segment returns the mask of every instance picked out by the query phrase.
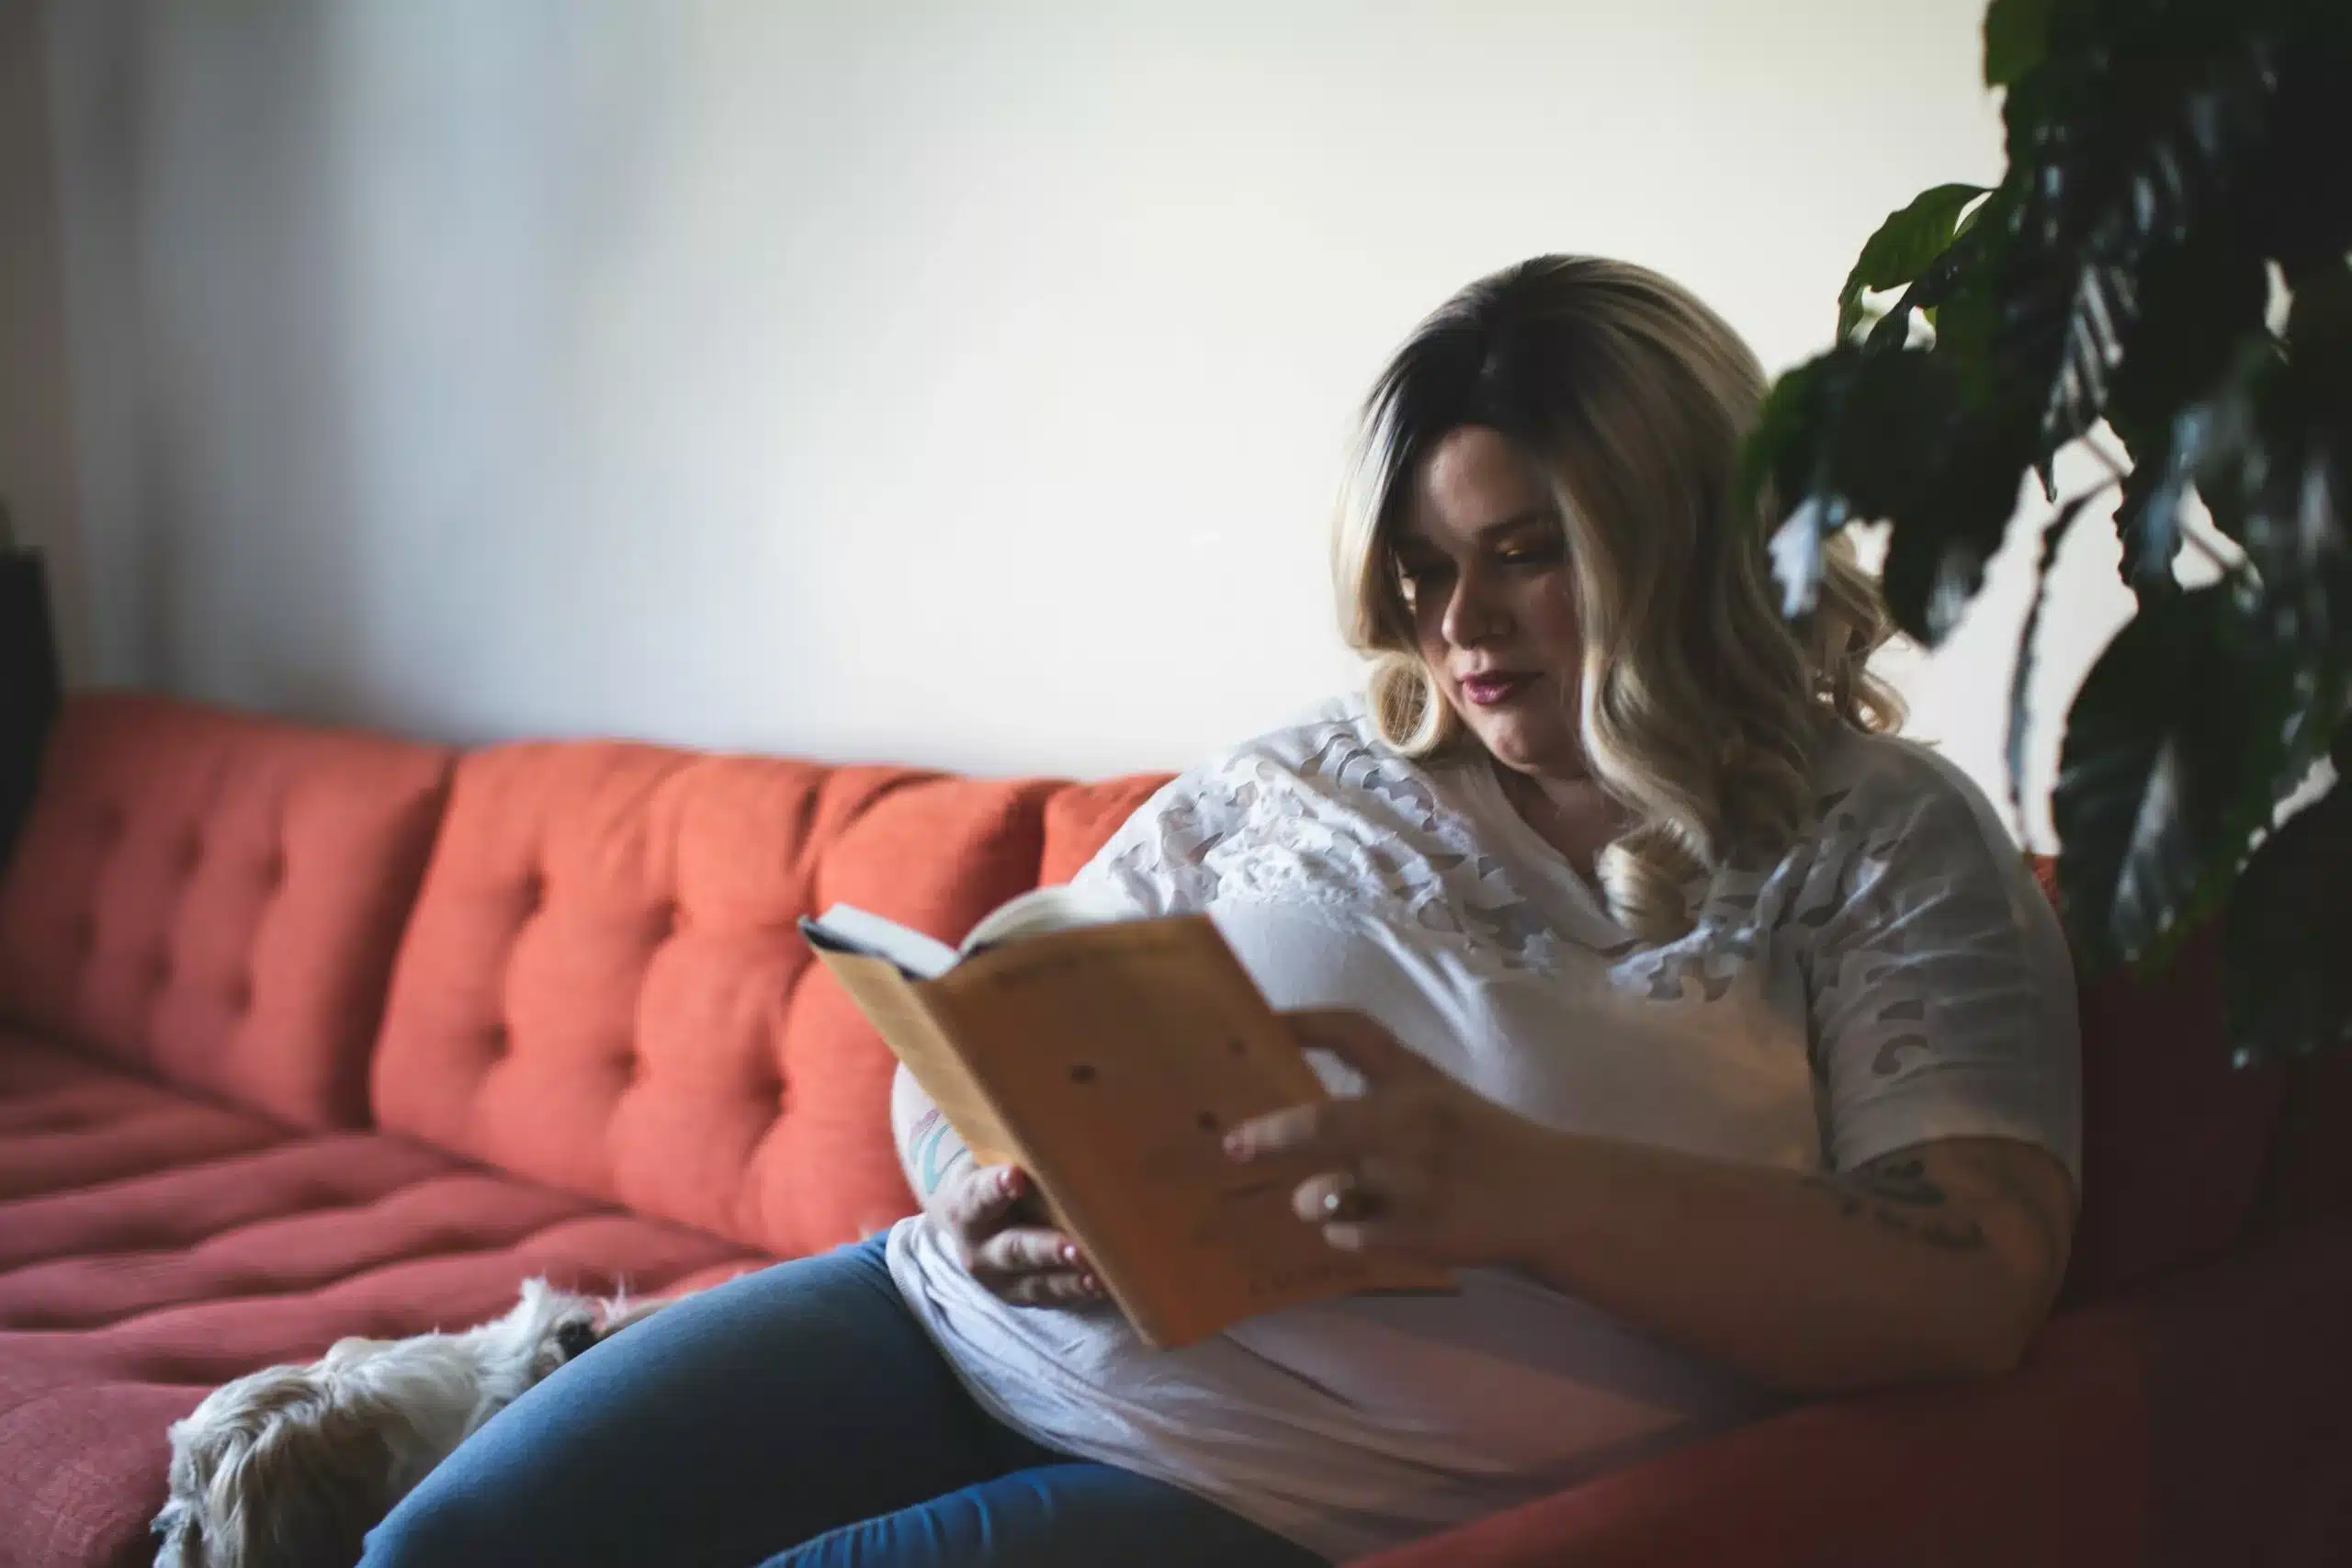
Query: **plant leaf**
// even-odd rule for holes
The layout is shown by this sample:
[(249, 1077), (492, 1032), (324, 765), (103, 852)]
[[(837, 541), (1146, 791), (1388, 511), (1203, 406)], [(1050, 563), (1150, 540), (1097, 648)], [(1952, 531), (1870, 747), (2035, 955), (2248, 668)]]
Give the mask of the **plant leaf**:
[(2162, 964), (2182, 933), (2213, 912), (2256, 830), (2267, 826), (2276, 802), (2324, 747), (2341, 703), (2342, 682), (2254, 641), (2228, 591), (2216, 585), (2144, 604), (2102, 652), (2072, 705), (2051, 809), (2061, 840), (2060, 897), (2075, 939), (2091, 963)]
[(1882, 572), (1882, 590), (1890, 613), (1899, 628), (1924, 647), (1934, 648), (1947, 635), (1981, 583), (1985, 555), (1968, 542), (1921, 525), (1897, 523), (1892, 531)]
[[(2169, 446), (2174, 417), (2184, 406), (2225, 388), (2250, 344), (2268, 342), (2265, 321), (2267, 283), (2262, 260), (2234, 235), (2211, 227), (2183, 245), (2150, 254), (2138, 280), (2138, 323), (2128, 350), (2112, 371), (2104, 415), (2140, 466), (2159, 466)], [(2126, 578), (2168, 572), (2178, 536), (2169, 528), (2170, 517), (2159, 515), (2150, 543), (2165, 548), (2141, 552)], [(2132, 557), (2134, 512), (2121, 516), (2128, 558)]]
[(2114, 519), (2121, 547), (2118, 573), (2143, 603), (2168, 593), (2178, 585), (2172, 570), (2181, 545), (2179, 515), (2183, 491), (2171, 486), (2172, 447), (2168, 445), (2133, 467), (2121, 482), (2120, 496)]
[(1884, 289), (1913, 282), (1953, 243), (1963, 210), (1987, 193), (1986, 188), (1960, 182), (1932, 187), (1887, 217), (1864, 245), (1840, 292), (1837, 337), (1844, 342), (1861, 320), (1864, 289)]
[(1961, 434), (1961, 393), (1951, 366), (1928, 352), (1875, 353), (1864, 351), (1826, 387), (1828, 411), (1835, 416), (1816, 456), (1815, 486), (1845, 497), (1856, 519), (1905, 521), (1939, 509), (1946, 453)]
[(1817, 604), (1819, 585), (1826, 569), (1825, 541), (1827, 536), (1844, 524), (1843, 502), (1835, 498), (1809, 495), (1772, 533), (1769, 546), (1774, 575), (1782, 591), (1782, 615), (1791, 621), (1811, 613)]
[(2344, 958), (2352, 949), (2352, 899), (2344, 896), (2348, 874), (2352, 874), (2352, 787), (2341, 782), (2287, 821), (2256, 849), (2232, 893), (2223, 925), (2222, 989), (2233, 1065), (2250, 1066), (2282, 1055), (2304, 1055), (2342, 1042), (2352, 1021), (2352, 967)]
[(2240, 364), (2213, 395), (2178, 409), (2161, 451), (2139, 464), (2127, 482), (2116, 523), (2124, 547), (2120, 568), (2125, 581), (2145, 601), (2174, 587), (2172, 568), (2180, 545), (2179, 514), (2188, 486), (2244, 453), (2254, 434), (2253, 384), (2267, 350), (2267, 343), (2251, 343)]
[(2247, 333), (2227, 376), (2211, 394), (2181, 410), (2174, 423), (2168, 452), (2145, 502), (2151, 529), (2170, 517), (2189, 482), (2197, 485), (2222, 532), (2245, 550), (2245, 566), (2233, 572), (2247, 622), (2278, 647), (2313, 659), (2352, 660), (2352, 545), (2345, 529), (2346, 455), (2352, 454), (2352, 273), (2339, 267), (2332, 279), (2313, 275), (2295, 299), (2283, 345), (2263, 332)]
[(2308, 6), (2303, 29), (2266, 54), (2265, 62), (2277, 78), (2276, 119), (2267, 155), (2244, 169), (2240, 206), (2246, 246), (2277, 260), (2290, 288), (2300, 300), (2307, 272), (2340, 268), (2352, 243), (2352, 182), (2343, 178), (2343, 151), (2352, 141), (2352, 8), (2330, 0)]
[(1983, 23), (1984, 85), (1998, 88), (2015, 82), (2040, 62), (2047, 48), (2050, 0), (1990, 0)]
[[(2005, 104), (2012, 164), (2006, 181), (2022, 192), (1999, 289), (2005, 305), (1997, 355), (2004, 387), (2041, 397), (2041, 454), (2087, 431), (2103, 414), (2136, 353), (2145, 378), (2207, 384), (2217, 367), (2211, 346), (2234, 337), (2249, 297), (2258, 319), (2260, 296), (2241, 285), (2260, 273), (2262, 253), (2242, 221), (2245, 195), (2272, 151), (2280, 118), (2275, 39), (2258, 33), (2207, 37), (2193, 6), (2178, 16), (2122, 8), (2112, 16), (2114, 28), (2150, 34), (2131, 50), (2113, 43), (2049, 58)], [(2139, 353), (2138, 341), (2151, 317), (2151, 293), (2185, 295), (2187, 307), (2166, 299), (2159, 318), (2182, 347), (2178, 354)], [(2166, 290), (2167, 266), (2184, 249), (2200, 253), (2179, 288)], [(2125, 417), (2141, 427), (2164, 414), (2160, 394)], [(2199, 291), (2209, 273), (2230, 283), (2209, 299)], [(2217, 310), (2230, 319), (2207, 324)]]
[[(1929, 648), (1939, 645), (1981, 582), (1984, 563), (1998, 551), (2018, 512), (2030, 425), (1961, 412), (1956, 400), (1930, 422), (1908, 416), (1901, 398), (1881, 394), (1865, 378), (1853, 395), (1872, 415), (1850, 418), (1831, 452), (1830, 473), (1854, 496), (1855, 515), (1893, 523), (1882, 581), (1889, 610), (1903, 630)], [(1950, 367), (1931, 362), (1934, 386), (1951, 397), (1957, 381)], [(1865, 437), (1868, 460), (1851, 451)]]
[(1770, 528), (1802, 502), (1812, 487), (1822, 433), (1829, 422), (1825, 405), (1835, 383), (1849, 373), (1856, 354), (1849, 346), (1841, 345), (1786, 371), (1772, 383), (1758, 412), (1756, 422), (1742, 445), (1737, 479), (1740, 515), (1758, 515)]

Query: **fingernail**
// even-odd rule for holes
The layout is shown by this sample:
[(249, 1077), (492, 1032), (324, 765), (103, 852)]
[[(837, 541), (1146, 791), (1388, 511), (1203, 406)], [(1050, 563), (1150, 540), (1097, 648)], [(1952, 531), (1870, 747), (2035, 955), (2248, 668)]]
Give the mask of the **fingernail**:
[(1016, 1173), (1010, 1168), (1000, 1172), (998, 1182), (1000, 1191), (1007, 1196), (1013, 1192), (1016, 1182)]
[(1249, 1141), (1243, 1134), (1237, 1133), (1227, 1135), (1223, 1141), (1223, 1149), (1228, 1156), (1238, 1158), (1246, 1158), (1249, 1151)]
[(1074, 1265), (1080, 1261), (1080, 1251), (1074, 1244), (1066, 1244), (1061, 1249), (1061, 1257), (1064, 1261)]
[(1102, 1288), (1098, 1278), (1090, 1273), (1081, 1277), (1081, 1287), (1091, 1293), (1101, 1294)]

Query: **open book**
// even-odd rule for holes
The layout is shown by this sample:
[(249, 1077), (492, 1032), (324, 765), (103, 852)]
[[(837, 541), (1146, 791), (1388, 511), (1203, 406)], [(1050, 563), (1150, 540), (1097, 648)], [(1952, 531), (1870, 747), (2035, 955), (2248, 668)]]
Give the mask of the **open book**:
[(1190, 1344), (1247, 1317), (1329, 1297), (1373, 1290), (1443, 1290), (1453, 1282), (1442, 1269), (1336, 1251), (1290, 1208), (1293, 1190), (1314, 1169), (1296, 1160), (1231, 1161), (1221, 1149), (1224, 1131), (1256, 1115), (1329, 1096), (1321, 1080), (1207, 916), (1130, 919), (1075, 890), (1057, 887), (1025, 893), (981, 919), (958, 949), (848, 905), (799, 923), (804, 935), (982, 1164), (1016, 1163), (1032, 1175), (1054, 1223), (1082, 1246), (1112, 1297), (1147, 1343), (1164, 1348)]

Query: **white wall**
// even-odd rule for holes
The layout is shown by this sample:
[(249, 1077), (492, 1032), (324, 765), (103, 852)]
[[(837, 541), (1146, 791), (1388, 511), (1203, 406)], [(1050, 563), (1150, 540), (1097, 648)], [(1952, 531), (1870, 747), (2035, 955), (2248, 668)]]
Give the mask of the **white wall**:
[[(1928, 183), (1998, 173), (1998, 112), (1976, 84), (1978, 0), (1583, 3), (801, 4), (662, 0), (353, 0), (344, 5), (48, 0), (48, 57), (62, 205), (92, 667), (102, 677), (458, 739), (593, 733), (1008, 772), (1170, 767), (1294, 710), (1347, 678), (1327, 604), (1325, 534), (1351, 411), (1385, 355), (1422, 312), (1472, 276), (1543, 249), (1615, 253), (1675, 274), (1724, 310), (1776, 367), (1826, 342), (1843, 271), (1881, 215)], [(1998, 607), (1937, 667), (1901, 670), (1928, 730), (1990, 777), (2006, 665)], [(2069, 680), (2121, 610), (2109, 608), (2051, 666)]]

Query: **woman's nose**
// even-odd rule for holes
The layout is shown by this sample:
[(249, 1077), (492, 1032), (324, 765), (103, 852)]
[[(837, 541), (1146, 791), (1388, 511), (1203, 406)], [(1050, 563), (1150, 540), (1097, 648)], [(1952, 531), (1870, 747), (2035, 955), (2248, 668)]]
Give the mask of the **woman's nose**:
[(1496, 637), (1508, 630), (1508, 619), (1478, 577), (1465, 573), (1458, 580), (1441, 626), (1448, 643), (1465, 648)]

